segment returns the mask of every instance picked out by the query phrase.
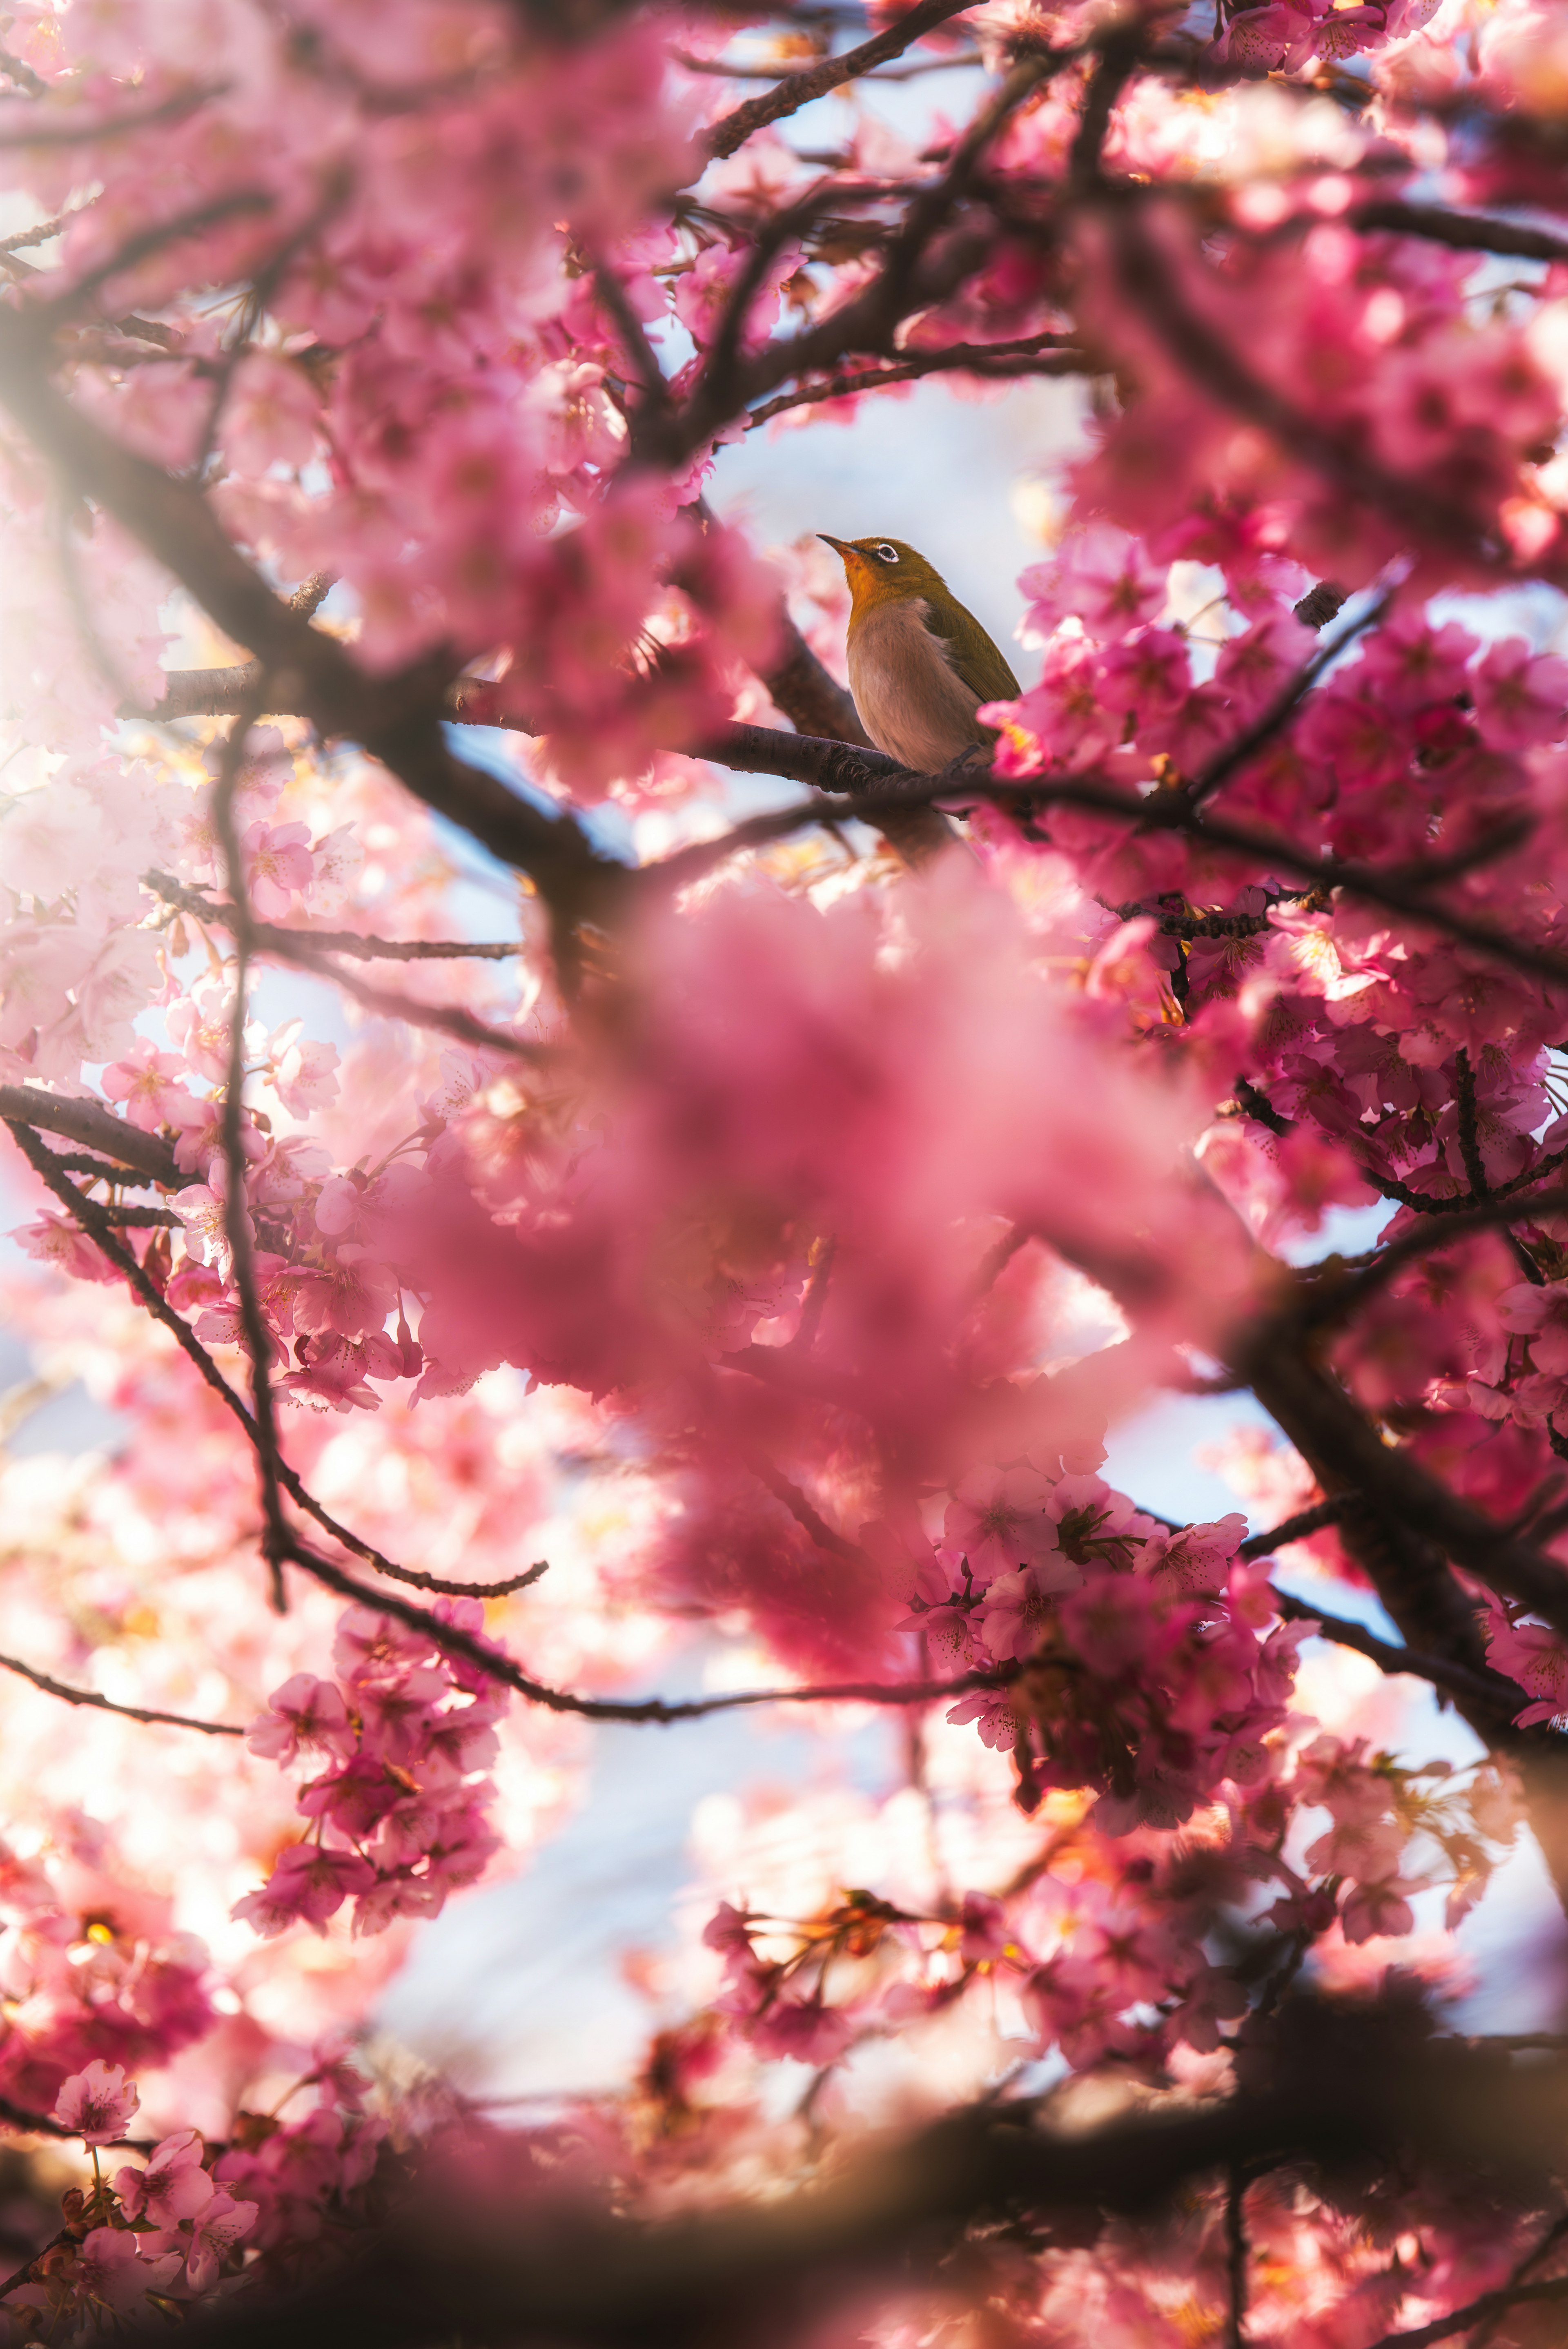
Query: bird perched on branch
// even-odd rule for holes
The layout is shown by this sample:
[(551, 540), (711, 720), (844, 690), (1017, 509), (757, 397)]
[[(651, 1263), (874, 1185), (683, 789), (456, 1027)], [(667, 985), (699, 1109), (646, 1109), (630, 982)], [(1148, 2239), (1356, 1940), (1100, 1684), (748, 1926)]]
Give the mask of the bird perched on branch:
[(850, 686), (862, 723), (875, 746), (918, 773), (936, 772), (968, 749), (992, 740), (992, 731), (975, 722), (975, 712), (982, 703), (1016, 698), (1021, 689), (1002, 653), (977, 620), (957, 601), (934, 566), (907, 543), (886, 537), (847, 542), (819, 533), (841, 557), (852, 599), (847, 640)]

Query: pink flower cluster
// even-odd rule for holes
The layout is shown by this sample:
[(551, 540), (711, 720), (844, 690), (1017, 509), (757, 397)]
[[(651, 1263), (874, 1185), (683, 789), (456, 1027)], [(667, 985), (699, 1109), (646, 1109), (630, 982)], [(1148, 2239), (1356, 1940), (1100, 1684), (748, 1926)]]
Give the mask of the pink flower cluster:
[[(78, 2082), (69, 2127), (100, 2138), (106, 2127), (116, 2136), (134, 2106), (117, 2102), (126, 2066), (160, 2066), (206, 2035), (215, 2022), (208, 1952), (194, 1938), (173, 1929), (170, 1901), (132, 1884), (115, 1866), (110, 1839), (92, 1821), (80, 1817), (69, 1825), (69, 1839), (31, 1859), (0, 1847), (0, 1985), (6, 2000), (8, 2027), (0, 2046), (0, 2089), (23, 2111), (48, 2112), (69, 2075)], [(88, 2105), (101, 2095), (105, 2118), (93, 2120)]]
[[(396, 1619), (356, 1605), (341, 1619), (335, 1648), (335, 1681), (298, 1673), (275, 1691), (247, 1738), (252, 1750), (286, 1767), (298, 1761), (327, 1765), (300, 1787), (296, 1807), (314, 1823), (306, 1840), (282, 1850), (264, 1886), (242, 1899), (233, 1911), (268, 1939), (304, 1920), (320, 1933), (346, 1899), (353, 1899), (355, 1934), (382, 1932), (397, 1916), (437, 1916), (450, 1891), (476, 1881), (500, 1843), (484, 1815), (494, 1787), (482, 1774), (497, 1754), (496, 1726), (508, 1698), (486, 1675)], [(437, 1617), (471, 1633), (483, 1628), (483, 1609), (479, 1601), (441, 1599)]]

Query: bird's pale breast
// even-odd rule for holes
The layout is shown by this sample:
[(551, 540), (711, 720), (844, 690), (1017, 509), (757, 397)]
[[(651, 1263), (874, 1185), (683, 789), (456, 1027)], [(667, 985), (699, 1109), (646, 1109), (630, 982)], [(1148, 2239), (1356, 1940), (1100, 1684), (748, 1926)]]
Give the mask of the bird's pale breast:
[(917, 772), (935, 772), (984, 736), (974, 720), (979, 699), (952, 669), (944, 646), (924, 625), (925, 604), (916, 597), (884, 601), (864, 614), (852, 630), (848, 647), (849, 680), (860, 717), (874, 744)]

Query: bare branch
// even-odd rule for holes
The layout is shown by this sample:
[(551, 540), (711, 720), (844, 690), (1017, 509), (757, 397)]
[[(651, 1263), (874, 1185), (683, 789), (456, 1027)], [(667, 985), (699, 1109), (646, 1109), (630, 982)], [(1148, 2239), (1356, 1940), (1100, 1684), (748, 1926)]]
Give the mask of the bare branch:
[(743, 103), (707, 131), (705, 144), (710, 160), (722, 160), (733, 154), (754, 131), (799, 111), (800, 108), (896, 57), (913, 42), (974, 4), (974, 0), (919, 0), (877, 35), (854, 48), (779, 80), (770, 90)]
[(1346, 216), (1348, 225), (1359, 231), (1387, 230), (1417, 236), (1455, 248), (1550, 262), (1568, 259), (1568, 236), (1486, 216), (1457, 212), (1440, 206), (1407, 203), (1395, 200), (1376, 200), (1353, 206)]
[[(325, 930), (315, 927), (287, 928), (252, 919), (251, 935), (254, 948), (288, 954), (298, 947), (364, 960), (390, 959), (404, 961), (465, 959), (505, 960), (521, 956), (527, 950), (521, 941), (391, 940), (356, 932)], [(228, 928), (232, 908), (155, 870), (141, 875), (143, 885), (166, 902), (203, 920)]]
[(68, 1686), (15, 1658), (0, 1653), (0, 1669), (19, 1675), (45, 1692), (73, 1704), (110, 1712), (143, 1723), (187, 1728), (215, 1736), (244, 1736), (244, 1728), (160, 1710), (116, 1702), (98, 1693)]
[(253, 1439), (260, 1479), (263, 1523), (262, 1550), (270, 1570), (273, 1608), (281, 1614), (287, 1604), (281, 1563), (288, 1537), (278, 1489), (281, 1455), (269, 1366), (273, 1343), (263, 1312), (254, 1264), (251, 1223), (247, 1205), (243, 1118), (246, 1023), (251, 944), (248, 889), (233, 806), (249, 735), (265, 695), (267, 679), (260, 678), (251, 706), (234, 719), (211, 799), (211, 821), (222, 853), (231, 897), (235, 954), (226, 1078), (222, 1115), (222, 1159), (225, 1171), (223, 1217), (245, 1346), (250, 1361)]
[(1521, 1539), (1437, 1479), (1402, 1447), (1388, 1445), (1350, 1397), (1284, 1340), (1274, 1317), (1265, 1317), (1238, 1334), (1229, 1350), (1233, 1365), (1319, 1475), (1322, 1463), (1332, 1463), (1336, 1488), (1350, 1488), (1377, 1518), (1425, 1539), (1466, 1571), (1522, 1603), (1568, 1635), (1568, 1572), (1556, 1559)]
[(1239, 1546), (1238, 1555), (1248, 1559), (1269, 1556), (1279, 1548), (1303, 1539), (1336, 1522), (1346, 1506), (1346, 1497), (1342, 1495), (1315, 1504), (1272, 1528), (1251, 1536)]
[(1533, 945), (1509, 931), (1429, 901), (1423, 866), (1408, 863), (1392, 873), (1303, 849), (1281, 834), (1190, 808), (1184, 795), (1172, 790), (1137, 797), (1086, 774), (1003, 783), (979, 766), (916, 780), (882, 754), (850, 751), (845, 746), (735, 726), (702, 746), (700, 755), (726, 765), (770, 771), (846, 796), (835, 805), (811, 801), (748, 819), (717, 840), (700, 843), (640, 870), (641, 884), (683, 889), (733, 854), (761, 845), (832, 813), (881, 823), (889, 813), (968, 799), (1037, 811), (1054, 804), (1080, 807), (1142, 828), (1181, 832), (1216, 852), (1240, 855), (1274, 871), (1294, 873), (1326, 891), (1339, 888), (1484, 952), (1531, 976), (1568, 986), (1568, 953)]
[[(15, 1139), (38, 1174), (122, 1275), (143, 1305), (169, 1330), (208, 1386), (236, 1418), (251, 1441), (255, 1442), (255, 1423), (244, 1401), (229, 1383), (210, 1353), (116, 1236), (112, 1214), (72, 1186), (58, 1170), (59, 1162), (36, 1138), (28, 1125), (6, 1120)], [(278, 1478), (294, 1500), (331, 1537), (387, 1578), (441, 1595), (490, 1599), (504, 1598), (537, 1580), (543, 1568), (536, 1564), (515, 1577), (490, 1584), (465, 1583), (398, 1565), (335, 1518), (309, 1491), (286, 1462), (279, 1461)]]
[(1511, 2285), (1481, 2296), (1446, 2316), (1412, 2330), (1386, 2334), (1371, 2349), (1429, 2349), (1429, 2344), (1445, 2340), (1487, 2318), (1528, 2304), (1559, 2301), (1568, 2297), (1568, 2277), (1538, 2282)]
[(1272, 1586), (1272, 1597), (1284, 1619), (1311, 1624), (1321, 1637), (1364, 1655), (1387, 1675), (1408, 1674), (1424, 1680), (1509, 1723), (1528, 1700), (1521, 1688), (1501, 1677), (1494, 1681), (1448, 1661), (1382, 1640), (1353, 1619), (1327, 1613), (1309, 1601)]
[[(8, 106), (0, 109), (0, 150), (58, 147), (92, 144), (129, 136), (181, 119), (227, 92), (228, 84), (201, 85), (143, 109), (87, 123), (77, 123), (50, 109), (51, 119), (21, 124), (15, 118), (23, 109)], [(34, 115), (44, 109), (27, 109)]]
[(873, 368), (852, 370), (779, 396), (748, 413), (746, 429), (754, 429), (778, 415), (803, 406), (819, 404), (942, 373), (962, 371), (984, 378), (1005, 379), (1026, 376), (1064, 376), (1089, 372), (1091, 363), (1087, 354), (1071, 347), (1068, 338), (1051, 332), (994, 345), (961, 344), (913, 356)]
[(169, 1189), (179, 1188), (187, 1179), (176, 1164), (172, 1149), (160, 1136), (133, 1126), (97, 1102), (48, 1093), (30, 1084), (0, 1085), (0, 1119), (13, 1124), (21, 1123), (56, 1133), (120, 1161), (123, 1165)]
[[(534, 1062), (550, 1056), (550, 1050), (486, 1023), (459, 1007), (434, 1004), (356, 978), (332, 958), (335, 952), (354, 950), (325, 947), (321, 936), (310, 931), (252, 923), (247, 931), (252, 949), (323, 977), (371, 1011), (449, 1036), (472, 1049)], [(143, 884), (181, 911), (238, 934), (238, 917), (233, 904), (215, 904), (167, 875), (143, 874)], [(436, 948), (442, 959), (480, 951), (495, 958), (522, 953), (521, 946), (471, 950), (453, 942)], [(397, 945), (373, 940), (368, 950), (407, 959), (419, 958), (414, 951), (403, 955)], [(329, 937), (352, 937), (354, 947), (363, 949), (366, 944), (351, 934), (326, 934)]]

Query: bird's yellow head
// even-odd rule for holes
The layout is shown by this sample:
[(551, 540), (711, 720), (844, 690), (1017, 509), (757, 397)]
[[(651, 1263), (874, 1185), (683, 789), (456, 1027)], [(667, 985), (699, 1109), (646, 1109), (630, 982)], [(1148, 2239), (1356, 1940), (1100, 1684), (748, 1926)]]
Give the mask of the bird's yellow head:
[(851, 621), (881, 603), (920, 597), (938, 609), (953, 599), (936, 568), (906, 543), (887, 537), (870, 537), (849, 543), (825, 533), (817, 534), (841, 555), (851, 595)]

